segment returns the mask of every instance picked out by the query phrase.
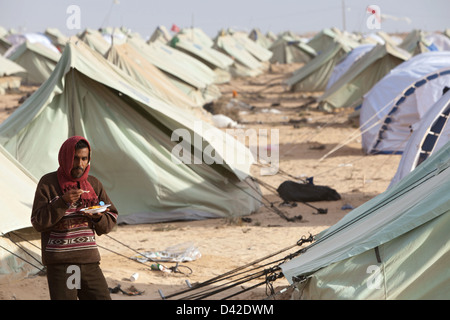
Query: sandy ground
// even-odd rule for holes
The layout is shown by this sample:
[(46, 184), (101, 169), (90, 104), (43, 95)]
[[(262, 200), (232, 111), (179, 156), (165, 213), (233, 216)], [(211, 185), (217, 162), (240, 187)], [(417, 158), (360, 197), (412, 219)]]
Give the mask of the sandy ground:
[[(188, 283), (194, 286), (254, 262), (257, 268), (246, 272), (242, 276), (250, 276), (276, 265), (291, 253), (298, 250), (297, 241), (303, 237), (314, 235), (336, 223), (350, 211), (345, 206), (356, 207), (383, 192), (396, 172), (400, 155), (386, 155), (368, 156), (363, 154), (359, 136), (324, 158), (324, 156), (358, 130), (358, 124), (349, 120), (350, 111), (333, 114), (320, 113), (312, 99), (320, 94), (296, 93), (288, 92), (281, 82), (302, 65), (273, 65), (264, 75), (249, 79), (234, 79), (230, 83), (219, 85), (223, 94), (222, 102), (231, 99), (233, 90), (237, 92), (237, 99), (256, 108), (238, 115), (245, 129), (266, 130), (279, 130), (279, 172), (275, 175), (261, 176), (259, 166), (254, 166), (252, 170), (253, 176), (273, 188), (261, 187), (264, 197), (264, 206), (252, 215), (242, 218), (119, 226), (107, 236), (98, 237), (102, 257), (101, 266), (111, 288), (119, 286), (126, 291), (132, 286), (142, 294), (130, 296), (120, 292), (111, 294), (113, 300), (161, 300), (160, 292), (168, 299), (189, 299), (188, 294), (199, 293), (199, 289), (180, 294), (188, 288)], [(326, 185), (336, 190), (342, 196), (341, 200), (309, 203), (316, 208), (327, 209), (327, 214), (317, 214), (317, 210), (301, 203), (294, 207), (279, 206), (282, 201), (274, 191), (283, 181), (297, 178), (314, 177), (315, 185)], [(201, 255), (197, 260), (181, 263), (192, 270), (192, 274), (173, 273), (151, 270), (150, 266), (130, 259), (139, 252), (164, 250), (168, 247), (191, 242)], [(246, 278), (241, 284), (213, 295), (209, 290), (203, 299), (221, 299), (238, 292), (238, 294), (228, 299), (256, 300), (264, 299), (272, 292), (277, 293), (288, 286), (287, 280), (282, 276), (267, 286), (264, 277), (252, 280)], [(0, 285), (0, 300), (48, 300), (49, 298), (45, 276), (35, 276), (29, 278)], [(0, 96), (0, 122), (7, 118), (19, 104), (21, 98), (36, 88), (24, 88), (20, 92)], [(214, 282), (202, 290), (223, 289), (227, 286), (223, 282)], [(291, 289), (284, 293), (269, 297), (271, 299), (291, 299)], [(290, 222), (282, 216), (292, 218), (301, 215), (303, 219)], [(135, 273), (139, 274), (138, 280), (131, 282), (130, 276)], [(167, 267), (174, 267), (176, 263), (162, 262)], [(271, 208), (271, 204), (281, 211), (281, 215)], [(236, 283), (236, 279), (228, 279), (228, 284)], [(255, 289), (240, 292), (254, 285)], [(180, 271), (189, 270), (179, 266)]]

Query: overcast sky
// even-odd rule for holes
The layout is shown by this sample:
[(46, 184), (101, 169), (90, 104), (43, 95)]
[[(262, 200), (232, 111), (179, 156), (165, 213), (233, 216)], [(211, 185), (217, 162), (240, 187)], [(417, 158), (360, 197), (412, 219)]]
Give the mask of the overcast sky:
[[(12, 28), (24, 32), (43, 32), (48, 27), (57, 28), (66, 35), (73, 35), (87, 28), (95, 28), (110, 26), (118, 27), (124, 26), (146, 37), (150, 36), (158, 25), (162, 25), (170, 29), (173, 23), (181, 28), (194, 26), (200, 28), (213, 38), (223, 28), (233, 28), (246, 31), (257, 28), (264, 32), (271, 31), (275, 33), (289, 30), (298, 33), (316, 32), (328, 27), (332, 27), (365, 33), (373, 32), (367, 26), (368, 13), (366, 11), (368, 5), (378, 5), (382, 14), (388, 15), (393, 18), (381, 22), (381, 30), (389, 33), (396, 32), (407, 32), (417, 28), (426, 31), (442, 31), (450, 26), (448, 15), (450, 11), (450, 0), (381, 0), (375, 1), (353, 0), (200, 0), (167, 0), (163, 1), (141, 0), (0, 0), (0, 26), (8, 29)], [(68, 10), (74, 4), (79, 10), (79, 14), (72, 10)], [(79, 22), (79, 27), (74, 22)]]

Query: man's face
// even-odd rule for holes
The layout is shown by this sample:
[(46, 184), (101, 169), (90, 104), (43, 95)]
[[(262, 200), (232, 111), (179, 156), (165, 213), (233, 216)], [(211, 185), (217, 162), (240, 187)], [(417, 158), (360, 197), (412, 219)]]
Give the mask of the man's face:
[(71, 174), (73, 178), (80, 178), (84, 173), (87, 166), (89, 162), (89, 149), (87, 148), (83, 148), (81, 149), (75, 150), (75, 153), (73, 163), (73, 167), (71, 171)]

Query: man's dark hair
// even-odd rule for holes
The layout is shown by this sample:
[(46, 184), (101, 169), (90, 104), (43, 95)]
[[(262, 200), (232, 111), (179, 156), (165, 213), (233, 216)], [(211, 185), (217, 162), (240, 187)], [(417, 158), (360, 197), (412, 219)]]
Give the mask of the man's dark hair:
[(86, 148), (90, 149), (88, 143), (84, 140), (79, 140), (75, 146), (75, 150)]

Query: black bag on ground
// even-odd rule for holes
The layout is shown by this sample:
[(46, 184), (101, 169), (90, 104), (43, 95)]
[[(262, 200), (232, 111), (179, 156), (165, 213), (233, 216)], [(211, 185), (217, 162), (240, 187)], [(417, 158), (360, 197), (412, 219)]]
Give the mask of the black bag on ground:
[(325, 186), (316, 185), (309, 183), (299, 183), (292, 181), (283, 181), (277, 189), (279, 196), (286, 202), (303, 202), (326, 201), (333, 201), (340, 200), (341, 196), (337, 192), (337, 191), (329, 187)]

